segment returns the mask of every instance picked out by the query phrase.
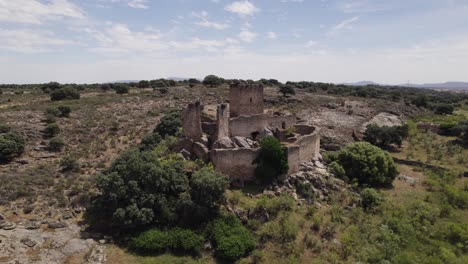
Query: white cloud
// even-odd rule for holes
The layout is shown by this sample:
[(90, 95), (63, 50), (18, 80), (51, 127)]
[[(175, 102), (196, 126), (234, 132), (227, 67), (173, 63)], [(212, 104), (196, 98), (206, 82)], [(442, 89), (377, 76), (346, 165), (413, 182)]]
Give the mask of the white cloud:
[(307, 48), (310, 48), (316, 46), (318, 43), (317, 42), (313, 40), (309, 40), (304, 46)]
[(243, 16), (249, 15), (253, 15), (254, 13), (259, 12), (259, 9), (253, 4), (249, 1), (245, 0), (246, 1), (237, 1), (230, 4), (225, 7), (225, 10)]
[(250, 43), (254, 41), (257, 36), (257, 34), (248, 30), (244, 30), (240, 32), (239, 37), (242, 41)]
[(229, 24), (221, 23), (216, 22), (207, 20), (206, 19), (201, 21), (200, 21), (195, 24), (203, 27), (212, 28), (218, 30), (222, 30), (230, 27), (230, 25)]
[(0, 43), (0, 50), (5, 50), (18, 52), (25, 53), (34, 53), (53, 52), (56, 48), (73, 43), (70, 41), (61, 39), (55, 36), (52, 32), (46, 31), (30, 30), (26, 29), (14, 30), (10, 30), (0, 29), (0, 39), (3, 39)]
[(271, 31), (267, 33), (267, 37), (270, 39), (276, 39), (278, 38), (278, 34), (275, 32)]
[(357, 16), (350, 18), (342, 21), (336, 25), (331, 28), (327, 33), (328, 36), (334, 35), (343, 30), (348, 29), (352, 29), (352, 24), (359, 20), (359, 17)]
[(35, 0), (0, 0), (0, 21), (33, 24), (39, 24), (49, 20), (56, 20), (66, 18), (71, 18), (80, 19), (85, 18), (85, 14), (79, 7), (67, 0), (52, 0), (46, 3)]
[(122, 3), (132, 8), (141, 9), (147, 9), (149, 8), (148, 4), (148, 0), (97, 0), (101, 2), (116, 3)]
[(193, 16), (200, 19), (201, 20), (195, 23), (195, 24), (203, 27), (216, 29), (217, 30), (222, 30), (230, 27), (230, 25), (226, 23), (222, 23), (213, 21), (210, 21), (208, 18), (208, 14), (206, 11), (202, 11), (200, 12), (192, 12), (192, 16)]

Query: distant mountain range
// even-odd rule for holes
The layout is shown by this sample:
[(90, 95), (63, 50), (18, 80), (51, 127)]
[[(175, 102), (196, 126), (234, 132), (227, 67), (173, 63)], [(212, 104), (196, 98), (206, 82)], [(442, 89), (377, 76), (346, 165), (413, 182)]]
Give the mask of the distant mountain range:
[[(468, 90), (468, 82), (446, 82), (444, 83), (439, 83), (417, 84), (407, 84), (391, 85), (387, 85), (390, 86), (410, 87), (417, 88), (433, 89), (450, 90)], [(385, 84), (380, 84), (370, 81), (359, 81), (361, 82), (351, 83), (343, 83), (346, 85), (362, 86), (371, 85), (383, 85), (388, 86)]]

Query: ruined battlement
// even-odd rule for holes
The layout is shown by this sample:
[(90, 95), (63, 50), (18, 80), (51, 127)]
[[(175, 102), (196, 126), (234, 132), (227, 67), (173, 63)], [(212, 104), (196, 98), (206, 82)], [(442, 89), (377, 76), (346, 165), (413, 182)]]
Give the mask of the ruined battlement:
[(196, 101), (188, 105), (184, 112), (183, 131), (184, 138), (180, 143), (178, 148), (183, 155), (187, 157), (213, 163), (215, 169), (229, 176), (232, 183), (242, 184), (255, 179), (255, 164), (253, 164), (260, 150), (258, 141), (262, 138), (268, 136), (275, 136), (287, 149), (289, 169), (288, 174), (292, 174), (297, 172), (301, 163), (313, 160), (319, 157), (320, 143), (320, 130), (316, 127), (305, 124), (299, 123), (295, 115), (271, 115), (264, 113), (263, 94), (263, 84), (233, 84), (230, 88), (230, 97), (229, 104), (224, 103), (217, 106), (216, 121), (210, 120), (202, 123), (201, 114), (202, 106), (200, 101)]
[(248, 115), (263, 114), (264, 110), (264, 86), (261, 84), (255, 84), (235, 83), (230, 86), (229, 98), (230, 106), (230, 116), (231, 118), (240, 116), (244, 115)]

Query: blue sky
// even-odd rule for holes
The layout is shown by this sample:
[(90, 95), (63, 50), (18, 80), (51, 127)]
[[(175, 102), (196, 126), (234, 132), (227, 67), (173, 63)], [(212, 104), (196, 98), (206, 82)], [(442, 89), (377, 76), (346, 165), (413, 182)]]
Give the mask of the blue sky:
[(351, 82), (365, 80), (394, 84), (410, 82), (417, 83), (452, 81), (468, 81), (468, 0), (220, 0), (0, 0), (0, 83), (27, 83), (55, 81), (84, 83), (124, 80), (152, 79), (163, 77), (203, 77), (209, 74), (216, 74), (226, 78), (298, 80), (333, 82)]

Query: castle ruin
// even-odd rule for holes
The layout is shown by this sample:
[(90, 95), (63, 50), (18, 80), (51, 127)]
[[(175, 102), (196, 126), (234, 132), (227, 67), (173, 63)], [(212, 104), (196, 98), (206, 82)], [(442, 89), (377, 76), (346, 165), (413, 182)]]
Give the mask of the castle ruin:
[(201, 114), (204, 107), (199, 100), (188, 105), (183, 114), (183, 139), (179, 147), (180, 152), (191, 158), (197, 158), (213, 164), (215, 169), (229, 176), (232, 183), (241, 185), (254, 179), (255, 164), (252, 163), (258, 155), (259, 149), (258, 141), (267, 136), (275, 136), (287, 150), (289, 169), (288, 175), (298, 172), (300, 164), (318, 158), (320, 147), (319, 129), (297, 119), (295, 115), (285, 115), (280, 113), (266, 114), (264, 110), (264, 87), (260, 84), (243, 84), (238, 83), (230, 85), (229, 104), (224, 103), (217, 106), (216, 121)]

